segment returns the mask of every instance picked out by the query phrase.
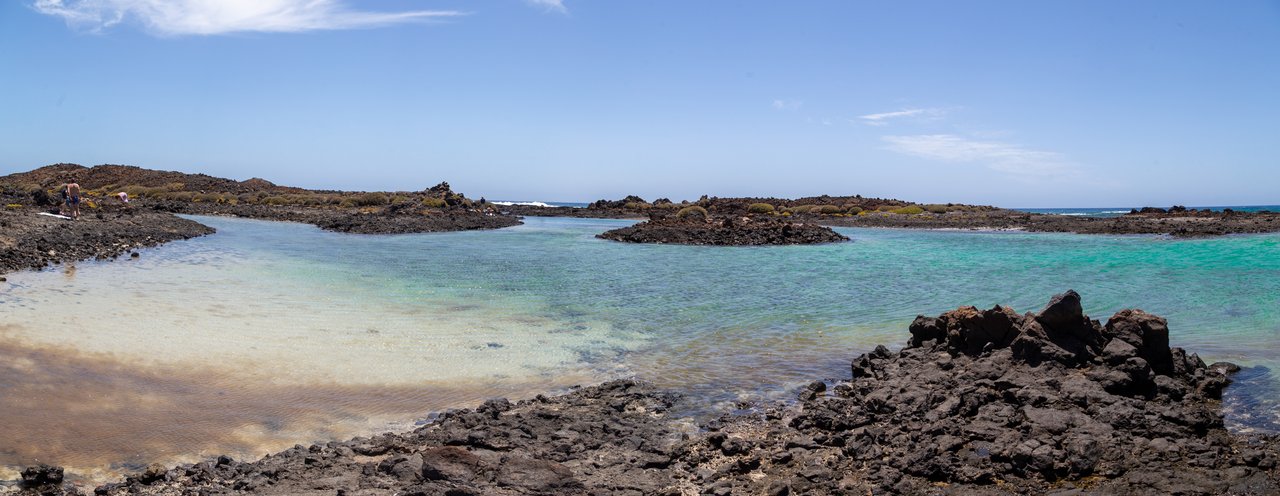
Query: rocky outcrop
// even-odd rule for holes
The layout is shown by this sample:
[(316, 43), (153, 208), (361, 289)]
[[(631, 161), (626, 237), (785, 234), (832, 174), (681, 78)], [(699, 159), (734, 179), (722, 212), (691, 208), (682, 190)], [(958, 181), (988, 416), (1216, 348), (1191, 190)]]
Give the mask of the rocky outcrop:
[[(924, 481), (985, 485), (1000, 481), (1037, 492), (1068, 481), (1075, 485), (1103, 484), (1119, 492), (1196, 493), (1250, 492), (1275, 485), (1268, 473), (1278, 461), (1273, 450), (1264, 463), (1257, 452), (1225, 431), (1219, 401), (1235, 365), (1223, 363), (1207, 366), (1198, 356), (1170, 346), (1166, 320), (1138, 310), (1120, 310), (1103, 325), (1082, 314), (1079, 294), (1070, 291), (1055, 298), (1039, 313), (1020, 315), (1000, 305), (984, 312), (968, 306), (936, 317), (919, 317), (911, 324), (909, 345), (897, 355), (882, 349), (858, 357), (852, 364), (853, 381), (837, 387), (834, 399), (811, 403), (812, 411), (801, 417), (802, 425), (860, 424), (846, 441), (855, 459), (887, 458), (894, 470), (879, 470), (884, 486), (901, 490)], [(869, 438), (888, 442), (865, 444)]]
[(692, 216), (683, 219), (672, 216), (663, 218), (656, 218), (627, 227), (608, 231), (596, 236), (603, 239), (636, 243), (656, 243), (706, 245), (733, 245), (740, 246), (763, 245), (814, 244), (848, 241), (848, 238), (828, 228), (816, 224), (791, 222), (767, 217), (714, 217), (709, 219), (699, 216)]
[[(587, 208), (595, 210), (603, 210), (631, 208), (642, 205), (649, 205), (643, 198), (633, 195), (629, 195), (620, 200), (598, 200), (589, 204)], [(668, 199), (667, 203), (671, 203)]]

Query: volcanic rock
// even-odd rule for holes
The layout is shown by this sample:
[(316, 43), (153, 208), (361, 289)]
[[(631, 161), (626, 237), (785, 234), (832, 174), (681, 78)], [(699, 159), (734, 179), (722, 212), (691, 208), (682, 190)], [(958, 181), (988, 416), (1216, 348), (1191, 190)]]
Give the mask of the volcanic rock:
[(659, 243), (705, 245), (775, 245), (828, 243), (844, 241), (848, 238), (828, 228), (816, 224), (798, 223), (764, 217), (713, 217), (691, 216), (684, 218), (668, 216), (659, 217), (627, 227), (608, 231), (596, 236), (603, 239), (636, 243)]

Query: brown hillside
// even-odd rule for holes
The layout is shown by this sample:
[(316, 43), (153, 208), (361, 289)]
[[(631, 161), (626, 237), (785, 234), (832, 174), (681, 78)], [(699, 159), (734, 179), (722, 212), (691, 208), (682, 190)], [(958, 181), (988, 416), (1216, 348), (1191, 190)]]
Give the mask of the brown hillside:
[(157, 188), (164, 187), (172, 191), (249, 193), (262, 191), (284, 193), (292, 193), (306, 191), (300, 188), (278, 186), (264, 179), (254, 178), (244, 181), (215, 177), (204, 174), (191, 174), (173, 171), (151, 170), (133, 166), (111, 164), (86, 167), (76, 164), (55, 164), (28, 171), (0, 177), (0, 184), (36, 186), (46, 189), (55, 188), (73, 176), (85, 190), (109, 189), (127, 186), (136, 186)]

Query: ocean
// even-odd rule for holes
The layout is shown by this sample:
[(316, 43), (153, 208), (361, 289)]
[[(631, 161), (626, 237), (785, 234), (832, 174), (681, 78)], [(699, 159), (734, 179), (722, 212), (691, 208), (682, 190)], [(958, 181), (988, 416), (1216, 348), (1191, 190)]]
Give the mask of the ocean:
[[(1074, 216), (1099, 217), (1103, 218), (1121, 216), (1141, 207), (1111, 207), (1107, 208), (1016, 208), (1016, 210), (1034, 213)], [(1257, 205), (1255, 206), (1187, 206), (1188, 209), (1207, 209), (1215, 211), (1221, 211), (1228, 208), (1241, 212), (1255, 212), (1265, 210), (1275, 212), (1280, 212), (1280, 205)]]
[(8, 358), (0, 368), (1, 465), (11, 468), (41, 460), (90, 474), (106, 475), (156, 462), (176, 463), (221, 453), (250, 458), (289, 446), (410, 427), (437, 412), (498, 396), (522, 398), (621, 377), (637, 377), (687, 394), (683, 413), (699, 419), (735, 409), (741, 403), (785, 401), (812, 379), (847, 379), (850, 359), (880, 344), (901, 347), (912, 319), (964, 306), (1010, 305), (1019, 311), (1037, 311), (1056, 293), (1075, 288), (1091, 316), (1104, 321), (1119, 309), (1136, 307), (1168, 318), (1172, 342), (1212, 361), (1226, 360), (1250, 367), (1226, 398), (1232, 426), (1239, 430), (1273, 429), (1278, 415), (1280, 348), (1280, 235), (1243, 235), (1204, 239), (1047, 233), (840, 229), (852, 242), (818, 246), (718, 247), (619, 244), (593, 236), (632, 221), (531, 217), (521, 226), (493, 231), (373, 236), (326, 232), (309, 225), (216, 217), (192, 217), (218, 229), (217, 234), (144, 250), (140, 259), (77, 263), (37, 272), (13, 273), (0, 288), (0, 352)]

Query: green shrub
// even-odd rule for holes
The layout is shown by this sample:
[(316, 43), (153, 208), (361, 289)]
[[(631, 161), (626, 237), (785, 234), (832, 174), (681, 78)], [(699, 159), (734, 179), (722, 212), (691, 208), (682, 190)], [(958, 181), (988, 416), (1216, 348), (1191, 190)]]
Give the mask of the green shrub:
[(220, 195), (213, 193), (197, 193), (193, 195), (192, 200), (194, 202), (198, 202), (215, 203), (220, 201)]
[(788, 211), (794, 214), (801, 214), (808, 213), (815, 207), (812, 205), (800, 205), (788, 208)]
[(898, 214), (915, 215), (923, 213), (925, 211), (921, 207), (913, 205), (909, 206), (898, 208), (891, 210), (892, 213)]
[(859, 214), (863, 212), (862, 208), (858, 206), (851, 206), (846, 209), (847, 214), (855, 215)]
[(122, 188), (124, 192), (128, 193), (131, 198), (156, 198), (168, 192), (166, 188), (149, 187), (132, 185)]
[(880, 205), (875, 209), (876, 211), (885, 212), (890, 212), (899, 207), (892, 205)]
[(384, 193), (376, 192), (369, 192), (358, 195), (353, 199), (357, 206), (373, 206), (384, 205), (388, 203), (388, 197)]
[(442, 208), (446, 206), (446, 201), (441, 198), (433, 198), (429, 197), (423, 199), (422, 202), (425, 207), (432, 208)]
[(646, 210), (652, 207), (652, 205), (646, 202), (628, 202), (624, 204), (624, 209), (631, 210)]
[(748, 212), (753, 213), (761, 214), (772, 213), (775, 211), (775, 207), (768, 203), (755, 203), (748, 206)]
[(683, 218), (696, 215), (700, 216), (704, 219), (708, 217), (708, 213), (706, 209), (700, 206), (690, 206), (683, 208), (676, 213), (676, 218)]
[(824, 205), (817, 208), (817, 212), (823, 214), (834, 214), (843, 212), (843, 209), (841, 207), (834, 205)]
[(938, 214), (945, 214), (948, 210), (948, 206), (940, 204), (930, 204), (922, 206), (923, 210), (931, 213)]

